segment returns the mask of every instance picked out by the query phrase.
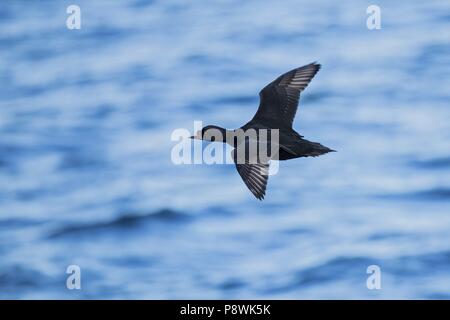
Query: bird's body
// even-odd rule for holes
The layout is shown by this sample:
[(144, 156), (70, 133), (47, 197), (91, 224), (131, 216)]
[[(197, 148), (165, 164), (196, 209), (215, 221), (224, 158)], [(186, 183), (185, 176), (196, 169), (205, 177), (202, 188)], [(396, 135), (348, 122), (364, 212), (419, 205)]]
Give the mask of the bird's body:
[[(320, 64), (313, 63), (294, 69), (282, 75), (269, 84), (260, 91), (260, 105), (253, 119), (237, 130), (228, 130), (215, 126), (206, 126), (193, 138), (228, 143), (233, 147), (232, 156), (238, 171), (247, 187), (260, 200), (264, 199), (268, 177), (269, 163), (271, 159), (282, 160), (287, 160), (300, 157), (317, 156), (333, 151), (319, 143), (306, 140), (291, 127), (297, 110), (300, 95), (320, 68)], [(260, 146), (265, 143), (272, 144), (272, 152), (268, 153), (268, 157), (263, 158), (260, 154), (244, 153), (254, 145)], [(207, 132), (215, 131), (220, 133), (223, 138), (219, 141)], [(275, 129), (277, 133), (277, 141), (271, 140), (270, 134)], [(256, 132), (255, 136), (249, 138), (248, 132)], [(262, 138), (263, 132), (267, 132), (266, 138)], [(239, 156), (241, 150), (245, 156)]]

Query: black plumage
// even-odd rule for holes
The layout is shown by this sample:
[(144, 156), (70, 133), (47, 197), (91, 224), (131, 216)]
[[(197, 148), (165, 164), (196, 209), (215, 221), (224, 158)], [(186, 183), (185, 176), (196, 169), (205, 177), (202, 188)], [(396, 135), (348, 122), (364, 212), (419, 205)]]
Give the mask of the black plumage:
[(217, 141), (209, 137), (207, 132), (211, 129), (216, 129), (222, 134), (223, 142), (231, 144), (235, 148), (232, 152), (232, 158), (236, 165), (237, 170), (249, 190), (260, 200), (264, 198), (268, 179), (269, 165), (270, 159), (285, 160), (310, 156), (315, 157), (335, 150), (333, 150), (318, 143), (306, 140), (292, 128), (293, 121), (297, 111), (301, 92), (306, 88), (311, 80), (320, 69), (320, 64), (312, 63), (292, 70), (282, 75), (266, 86), (260, 92), (260, 102), (258, 110), (252, 120), (240, 128), (244, 133), (253, 128), (256, 132), (263, 130), (278, 129), (279, 137), (277, 152), (268, 159), (261, 159), (256, 155), (249, 154), (239, 157), (240, 148), (248, 147), (253, 143), (260, 145), (261, 141), (258, 135), (256, 140), (228, 141), (227, 137), (233, 134), (238, 130), (228, 130), (215, 126), (208, 126), (204, 128), (192, 138)]

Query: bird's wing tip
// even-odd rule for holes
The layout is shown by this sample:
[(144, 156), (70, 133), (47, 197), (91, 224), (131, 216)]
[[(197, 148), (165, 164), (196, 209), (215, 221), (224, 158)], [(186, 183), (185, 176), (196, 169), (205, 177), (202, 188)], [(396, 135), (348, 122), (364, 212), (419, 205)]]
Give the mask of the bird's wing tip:
[(316, 61), (312, 62), (308, 65), (310, 65), (316, 67), (318, 71), (322, 66), (322, 65)]
[(250, 190), (255, 197), (257, 199), (261, 201), (264, 200), (265, 196), (265, 191), (261, 192), (253, 191), (255, 190)]

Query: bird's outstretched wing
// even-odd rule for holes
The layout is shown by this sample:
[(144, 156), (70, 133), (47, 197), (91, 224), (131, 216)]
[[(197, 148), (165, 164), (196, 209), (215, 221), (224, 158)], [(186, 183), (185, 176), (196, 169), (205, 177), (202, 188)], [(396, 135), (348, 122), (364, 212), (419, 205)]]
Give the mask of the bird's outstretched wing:
[(297, 110), (300, 94), (307, 86), (311, 80), (320, 69), (320, 64), (312, 63), (292, 70), (282, 75), (269, 84), (260, 91), (260, 105), (252, 121), (261, 121), (267, 120), (272, 122), (277, 121), (283, 125), (291, 128)]
[(269, 162), (261, 163), (252, 160), (247, 157), (241, 160), (237, 153), (238, 153), (236, 149), (233, 149), (231, 154), (236, 166), (237, 170), (245, 184), (248, 188), (254, 195), (257, 199), (262, 200), (264, 199), (267, 184), (268, 180), (269, 168)]

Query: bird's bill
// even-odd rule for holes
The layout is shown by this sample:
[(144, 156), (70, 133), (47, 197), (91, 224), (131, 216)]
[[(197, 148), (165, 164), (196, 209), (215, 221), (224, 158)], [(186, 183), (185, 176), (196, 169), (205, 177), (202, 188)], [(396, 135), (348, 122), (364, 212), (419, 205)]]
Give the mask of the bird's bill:
[(195, 136), (191, 136), (190, 139), (193, 139), (202, 140), (201, 136), (201, 132), (200, 130), (198, 131), (197, 132)]

